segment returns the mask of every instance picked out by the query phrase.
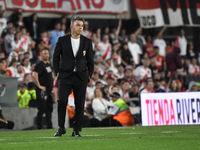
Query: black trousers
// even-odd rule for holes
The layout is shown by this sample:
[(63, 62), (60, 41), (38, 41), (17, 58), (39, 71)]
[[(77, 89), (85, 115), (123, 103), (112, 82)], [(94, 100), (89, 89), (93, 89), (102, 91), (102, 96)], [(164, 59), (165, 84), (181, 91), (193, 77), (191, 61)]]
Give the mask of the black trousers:
[(106, 118), (108, 119), (103, 119), (101, 122), (104, 127), (117, 126), (123, 126), (119, 123), (121, 122), (117, 122), (119, 121), (112, 119), (114, 118)]
[(75, 100), (75, 113), (73, 125), (73, 130), (76, 131), (81, 131), (82, 127), (84, 112), (84, 107), (86, 91), (87, 84), (87, 80), (83, 81), (78, 75), (78, 74), (74, 72), (71, 75), (64, 79), (63, 78), (59, 79), (59, 85), (58, 94), (59, 98), (58, 103), (58, 124), (60, 128), (64, 128), (66, 113), (66, 108), (68, 101), (68, 97), (72, 89), (73, 89), (74, 96)]
[(14, 122), (10, 121), (6, 121), (9, 122), (7, 124), (3, 122), (0, 121), (0, 129), (13, 129), (14, 125)]
[(43, 119), (42, 121), (43, 115), (45, 112), (46, 120), (47, 128), (50, 129), (52, 128), (52, 120), (53, 104), (53, 99), (51, 91), (46, 91), (47, 97), (46, 101), (45, 99), (41, 97), (41, 89), (36, 88), (37, 104), (38, 111), (37, 116), (37, 125), (38, 129), (42, 129), (43, 125)]

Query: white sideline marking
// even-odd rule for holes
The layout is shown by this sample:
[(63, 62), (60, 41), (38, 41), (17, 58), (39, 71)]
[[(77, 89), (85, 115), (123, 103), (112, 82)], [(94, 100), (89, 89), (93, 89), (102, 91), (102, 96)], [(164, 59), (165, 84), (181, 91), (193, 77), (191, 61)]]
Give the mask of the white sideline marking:
[[(46, 142), (44, 143), (49, 142), (56, 142), (56, 140), (52, 140), (54, 141), (45, 141), (35, 142), (27, 142), (29, 143), (43, 143)], [(15, 143), (17, 142), (13, 142), (9, 143), (5, 143), (9, 145), (10, 144), (23, 144), (28, 143), (26, 142), (21, 142)], [(1, 144), (0, 143), (0, 145), (1, 145)]]
[(103, 135), (96, 134), (94, 135), (81, 135), (84, 136), (101, 136)]
[(181, 131), (162, 131), (164, 132), (160, 132), (163, 133), (176, 133)]
[(35, 137), (38, 138), (45, 138), (43, 139), (48, 138), (46, 139), (51, 138), (57, 138), (55, 137)]
[(132, 132), (134, 133), (121, 133), (124, 134), (144, 134), (142, 133), (136, 133)]
[(126, 127), (106, 127), (104, 128), (90, 128), (93, 129), (130, 129)]

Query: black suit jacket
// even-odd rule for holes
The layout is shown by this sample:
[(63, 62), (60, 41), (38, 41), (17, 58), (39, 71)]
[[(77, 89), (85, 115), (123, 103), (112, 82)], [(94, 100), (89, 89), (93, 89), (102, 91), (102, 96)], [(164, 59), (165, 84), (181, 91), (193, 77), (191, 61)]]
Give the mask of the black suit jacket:
[(71, 35), (69, 34), (59, 38), (56, 45), (53, 56), (53, 65), (55, 73), (56, 76), (58, 72), (59, 74), (59, 78), (67, 78), (71, 73), (72, 75), (75, 65), (76, 67), (76, 69), (79, 76), (82, 80), (88, 80), (88, 77), (91, 77), (93, 73), (94, 67), (93, 56), (92, 41), (89, 39), (81, 35), (80, 38), (80, 44), (79, 49), (76, 55), (77, 56), (74, 56), (71, 43)]

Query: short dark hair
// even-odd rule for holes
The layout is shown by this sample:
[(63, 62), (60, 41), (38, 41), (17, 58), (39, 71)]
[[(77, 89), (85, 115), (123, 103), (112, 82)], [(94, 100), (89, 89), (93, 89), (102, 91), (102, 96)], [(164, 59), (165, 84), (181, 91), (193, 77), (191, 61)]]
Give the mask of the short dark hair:
[(40, 54), (41, 53), (45, 50), (49, 50), (48, 51), (50, 50), (48, 48), (44, 48), (40, 50)]
[(154, 50), (156, 49), (160, 49), (159, 48), (158, 46), (154, 46)]
[(85, 22), (84, 18), (82, 18), (78, 16), (71, 19), (71, 25), (73, 25), (76, 20), (82, 21), (84, 25), (84, 20)]

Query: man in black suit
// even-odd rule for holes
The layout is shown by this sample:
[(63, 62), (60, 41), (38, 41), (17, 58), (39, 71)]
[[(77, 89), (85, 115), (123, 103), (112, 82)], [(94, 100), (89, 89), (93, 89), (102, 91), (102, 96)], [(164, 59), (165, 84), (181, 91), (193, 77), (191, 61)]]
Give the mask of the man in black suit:
[(72, 18), (70, 27), (72, 33), (65, 36), (59, 37), (55, 49), (53, 57), (53, 63), (55, 74), (59, 79), (59, 84), (58, 93), (59, 97), (58, 104), (58, 122), (59, 128), (57, 132), (56, 132), (54, 136), (61, 136), (66, 133), (64, 125), (65, 124), (66, 108), (68, 101), (68, 97), (72, 89), (73, 89), (75, 100), (75, 115), (74, 119), (72, 136), (80, 137), (79, 131), (81, 131), (84, 112), (84, 107), (86, 91), (87, 82), (91, 77), (93, 73), (94, 67), (93, 57), (92, 42), (91, 40), (81, 35), (82, 31), (83, 31), (84, 19), (79, 17), (74, 17), (76, 18)]

